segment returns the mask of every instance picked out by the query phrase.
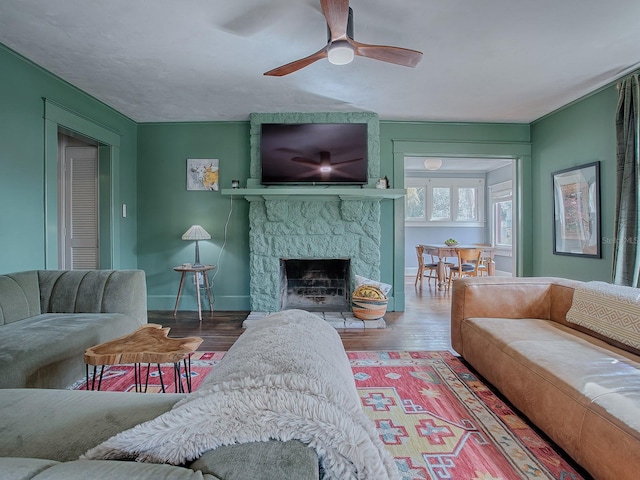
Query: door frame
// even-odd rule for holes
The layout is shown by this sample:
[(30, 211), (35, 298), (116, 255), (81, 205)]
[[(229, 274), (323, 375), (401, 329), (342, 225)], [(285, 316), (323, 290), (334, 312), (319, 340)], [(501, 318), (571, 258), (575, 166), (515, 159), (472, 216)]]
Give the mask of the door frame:
[(120, 268), (120, 230), (119, 223), (115, 221), (117, 217), (120, 198), (119, 181), (120, 134), (47, 98), (43, 98), (45, 127), (44, 132), (44, 182), (45, 234), (44, 257), (46, 269), (60, 269), (58, 250), (59, 246), (58, 226), (58, 132), (69, 134), (77, 134), (98, 142), (99, 196), (100, 240), (100, 268)]
[[(401, 182), (400, 188), (404, 188), (404, 158), (411, 156), (426, 156), (460, 158), (500, 158), (513, 160), (515, 165), (514, 186), (514, 195), (517, 235), (515, 241), (516, 247), (515, 276), (529, 276), (532, 271), (532, 259), (523, 252), (532, 251), (531, 239), (532, 235), (532, 220), (531, 215), (525, 217), (524, 211), (531, 211), (531, 205), (524, 200), (531, 198), (531, 144), (527, 142), (498, 142), (450, 141), (415, 141), (393, 140), (393, 174), (397, 185)], [(394, 202), (394, 256), (396, 260), (393, 273), (393, 281), (395, 292), (395, 311), (404, 311), (405, 219), (405, 205), (404, 198)], [(397, 291), (402, 287), (402, 292)]]

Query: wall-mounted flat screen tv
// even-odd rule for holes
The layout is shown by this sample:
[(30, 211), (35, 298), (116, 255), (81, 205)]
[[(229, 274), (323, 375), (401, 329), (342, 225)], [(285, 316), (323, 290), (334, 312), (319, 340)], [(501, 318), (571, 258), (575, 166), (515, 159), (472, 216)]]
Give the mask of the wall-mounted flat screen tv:
[(367, 123), (316, 123), (294, 124), (276, 124), (262, 123), (261, 128), (260, 155), (261, 161), (261, 183), (266, 185), (289, 184), (366, 184), (368, 180), (367, 135)]

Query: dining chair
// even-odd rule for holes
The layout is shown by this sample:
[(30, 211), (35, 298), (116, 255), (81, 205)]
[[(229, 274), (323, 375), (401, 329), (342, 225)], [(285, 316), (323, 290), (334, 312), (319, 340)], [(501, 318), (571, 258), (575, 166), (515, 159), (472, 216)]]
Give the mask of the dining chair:
[(420, 288), (422, 288), (423, 277), (427, 276), (429, 285), (432, 278), (437, 278), (437, 267), (438, 263), (431, 254), (431, 263), (425, 263), (424, 258), (424, 247), (421, 245), (416, 245), (416, 251), (418, 263), (418, 269), (414, 286), (417, 286), (419, 280), (420, 284)]
[[(479, 275), (481, 276), (488, 275), (488, 256), (486, 255), (484, 250), (483, 250), (480, 261), (479, 268)], [(473, 244), (476, 247), (491, 247), (492, 245), (488, 243), (477, 243)]]
[(448, 288), (450, 289), (452, 280), (456, 275), (459, 279), (464, 276), (479, 276), (480, 267), (480, 263), (483, 252), (482, 248), (457, 248), (455, 249), (457, 256), (457, 264), (449, 267), (449, 271)]

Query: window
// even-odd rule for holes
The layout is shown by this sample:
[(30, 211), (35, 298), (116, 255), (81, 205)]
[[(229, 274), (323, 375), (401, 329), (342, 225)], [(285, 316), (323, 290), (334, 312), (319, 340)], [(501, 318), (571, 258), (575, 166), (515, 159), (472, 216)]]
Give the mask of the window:
[(425, 203), (426, 187), (420, 186), (408, 187), (406, 190), (406, 218), (413, 221), (420, 220), (425, 220)]
[(491, 186), (490, 185), (491, 217), (492, 243), (499, 247), (511, 248), (513, 243), (512, 207), (513, 203), (512, 194), (512, 182), (508, 181)]
[(429, 217), (429, 221), (436, 221), (451, 220), (451, 189), (448, 187), (436, 187), (431, 189), (431, 193), (430, 197), (432, 201), (431, 204), (431, 214)]
[(455, 225), (460, 226), (481, 226), (484, 221), (484, 199), (485, 195), (483, 178), (416, 178), (410, 177), (406, 179), (407, 188), (406, 205), (406, 221), (408, 225), (437, 226)]

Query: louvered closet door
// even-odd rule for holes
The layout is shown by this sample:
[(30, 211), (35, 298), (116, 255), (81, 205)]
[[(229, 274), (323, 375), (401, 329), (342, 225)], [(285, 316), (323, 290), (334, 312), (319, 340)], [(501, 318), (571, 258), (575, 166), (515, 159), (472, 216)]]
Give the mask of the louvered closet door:
[(97, 147), (65, 147), (65, 185), (66, 189), (65, 214), (66, 218), (65, 245), (65, 269), (94, 269), (99, 268), (98, 241), (98, 168)]

